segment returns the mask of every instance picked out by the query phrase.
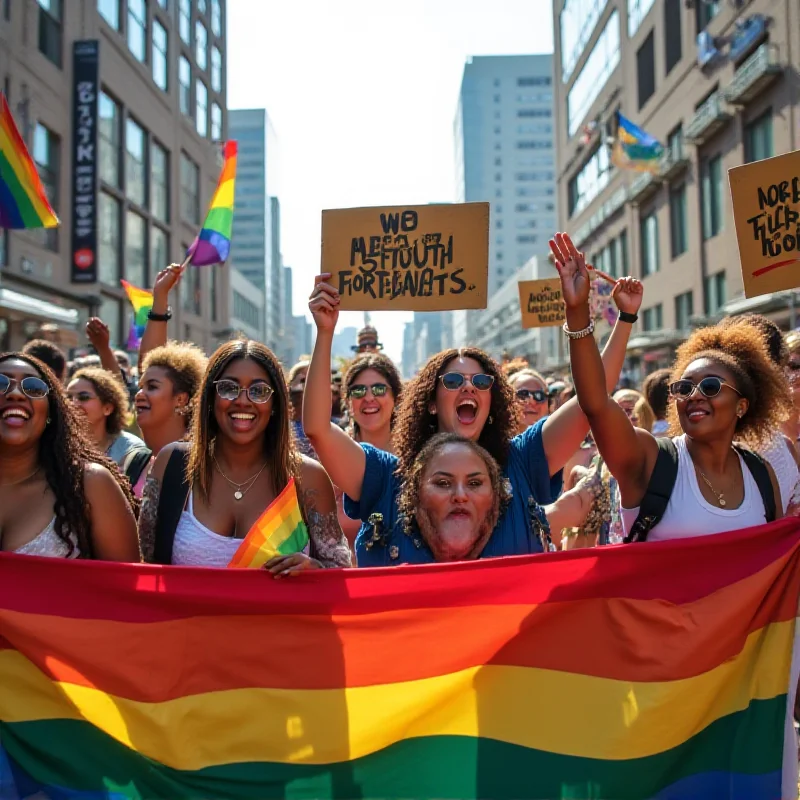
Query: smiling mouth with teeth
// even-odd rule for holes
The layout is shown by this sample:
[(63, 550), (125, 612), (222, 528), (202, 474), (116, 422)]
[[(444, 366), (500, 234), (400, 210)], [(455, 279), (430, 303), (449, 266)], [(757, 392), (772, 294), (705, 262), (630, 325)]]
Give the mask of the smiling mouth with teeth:
[(14, 408), (5, 410), (2, 414), (2, 418), (5, 419), (13, 417), (20, 418), (27, 420), (30, 419), (30, 414), (22, 409)]
[(255, 419), (255, 415), (243, 413), (233, 413), (230, 415), (232, 419), (236, 419), (240, 420), (251, 421)]
[(477, 402), (471, 399), (465, 399), (460, 401), (456, 407), (456, 412), (458, 420), (463, 424), (470, 424), (474, 422), (477, 416), (478, 407)]

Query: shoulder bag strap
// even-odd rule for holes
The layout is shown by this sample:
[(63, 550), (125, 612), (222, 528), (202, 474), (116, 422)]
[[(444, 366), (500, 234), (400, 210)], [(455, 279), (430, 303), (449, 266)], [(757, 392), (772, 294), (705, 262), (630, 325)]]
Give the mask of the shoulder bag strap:
[(166, 565), (171, 564), (174, 537), (178, 522), (185, 505), (189, 490), (189, 485), (186, 473), (186, 468), (188, 461), (188, 453), (182, 450), (175, 450), (171, 455), (165, 469), (159, 500), (158, 515), (155, 534), (154, 559), (155, 563)]
[(625, 539), (625, 543), (640, 542), (646, 541), (649, 531), (658, 524), (664, 515), (676, 481), (678, 472), (678, 449), (671, 438), (658, 438), (657, 442), (659, 451), (645, 494), (641, 502), (638, 516)]
[(765, 510), (766, 522), (772, 522), (777, 518), (776, 500), (773, 485), (766, 462), (758, 453), (739, 445), (734, 445), (734, 449), (739, 453), (750, 471), (758, 487)]

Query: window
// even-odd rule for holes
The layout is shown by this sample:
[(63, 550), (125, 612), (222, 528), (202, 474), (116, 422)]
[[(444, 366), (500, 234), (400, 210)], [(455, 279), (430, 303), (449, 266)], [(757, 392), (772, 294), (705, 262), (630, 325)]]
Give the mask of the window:
[(623, 230), (618, 238), (618, 247), (620, 271), (620, 276), (626, 276), (630, 274), (629, 265), (628, 242), (627, 230)]
[(169, 238), (167, 233), (157, 226), (152, 226), (150, 240), (150, 276), (154, 278), (157, 272), (165, 268), (171, 261), (169, 253)]
[[(10, 11), (10, 0), (3, 0), (3, 16), (4, 20), (9, 21), (11, 16)], [(2, 261), (3, 257), (3, 251), (1, 246), (0, 249), (0, 263), (5, 263)]]
[(121, 214), (120, 203), (106, 192), (99, 192), (98, 229), (99, 281), (109, 285), (118, 286), (120, 278)]
[(202, 311), (201, 296), (201, 287), (200, 282), (201, 270), (197, 269), (189, 269), (185, 273), (181, 282), (181, 299), (183, 309), (196, 315), (201, 315)]
[(62, 67), (62, 52), (63, 48), (62, 37), (62, 0), (38, 0), (39, 8), (38, 31), (39, 51), (49, 60), (58, 67)]
[(552, 113), (551, 109), (519, 109), (517, 112), (517, 117), (522, 118), (548, 118), (552, 117)]
[(146, 9), (144, 0), (128, 0), (127, 29), (127, 40), (129, 49), (137, 60), (144, 62), (146, 58)]
[(205, 14), (207, 10), (206, 0), (197, 0), (197, 9), (198, 13)]
[(121, 188), (120, 175), (121, 130), (121, 111), (119, 105), (107, 95), (101, 91), (98, 98), (99, 172), (100, 178), (108, 184), (117, 188)]
[(653, 274), (659, 270), (659, 260), (658, 221), (655, 212), (652, 212), (641, 219), (640, 225), (641, 233), (641, 251), (642, 273), (643, 277)]
[(179, 31), (180, 37), (186, 45), (191, 45), (191, 0), (179, 0)]
[(211, 322), (217, 322), (217, 303), (218, 291), (217, 287), (218, 273), (215, 265), (210, 267), (209, 274), (209, 299)]
[(519, 141), (515, 144), (517, 149), (550, 149), (552, 146), (551, 142), (543, 141), (528, 140), (526, 141)]
[(222, 34), (222, 15), (221, 0), (211, 0), (211, 24), (212, 30), (215, 36), (220, 37)]
[(554, 178), (554, 173), (550, 172), (517, 172), (515, 175), (515, 180), (520, 181), (552, 181)]
[(150, 209), (153, 216), (163, 222), (169, 222), (169, 156), (167, 151), (156, 142), (152, 142), (150, 149)]
[(532, 86), (547, 86), (551, 85), (551, 77), (522, 77), (517, 79), (517, 86), (521, 87)]
[(705, 0), (696, 4), (697, 32), (703, 31), (714, 17), (719, 13), (720, 5), (719, 0)]
[(112, 348), (120, 346), (124, 344), (121, 333), (121, 304), (119, 300), (101, 294), (100, 313), (102, 318), (109, 328), (109, 341)]
[(589, 39), (602, 12), (607, 4), (607, 0), (566, 0), (560, 16), (562, 82), (566, 82), (572, 73)]
[(638, 101), (638, 106), (640, 110), (655, 91), (655, 66), (654, 35), (652, 30), (637, 52)]
[(693, 308), (693, 293), (689, 291), (675, 297), (675, 326), (677, 330), (682, 331), (688, 330), (690, 326), (690, 319), (694, 313)]
[(207, 30), (201, 21), (197, 21), (195, 27), (195, 56), (197, 65), (200, 69), (205, 71), (208, 66), (208, 37)]
[(537, 243), (537, 235), (518, 235), (516, 238), (517, 243), (522, 244), (528, 243), (533, 244)]
[(688, 231), (686, 197), (686, 186), (683, 184), (678, 187), (671, 189), (669, 198), (670, 212), (670, 225), (671, 255), (674, 260), (688, 250)]
[(773, 144), (772, 117), (771, 109), (744, 127), (745, 162), (748, 163), (772, 157), (774, 155)]
[(517, 219), (515, 225), (516, 229), (532, 229), (537, 227), (536, 220), (534, 219)]
[(222, 92), (222, 58), (220, 50), (214, 45), (211, 50), (211, 81), (212, 89), (216, 92)]
[(181, 187), (180, 206), (181, 218), (188, 223), (197, 225), (200, 221), (199, 196), (199, 168), (185, 153), (181, 153), (181, 164), (180, 173)]
[(662, 305), (660, 303), (652, 307), (644, 310), (643, 317), (643, 330), (646, 332), (652, 332), (661, 330), (663, 327), (663, 314)]
[(668, 134), (667, 143), (668, 152), (672, 159), (676, 161), (682, 159), (684, 150), (683, 146), (684, 142), (684, 138), (681, 124), (679, 125)]
[(634, 36), (647, 15), (654, 4), (654, 0), (628, 0), (628, 34), (630, 38)]
[(120, 30), (120, 0), (98, 0), (97, 4), (98, 12), (105, 19), (109, 26), (118, 31)]
[(196, 94), (195, 98), (196, 102), (195, 114), (196, 118), (196, 130), (199, 135), (205, 137), (208, 133), (208, 91), (206, 85), (199, 79), (197, 79), (195, 88)]
[(703, 237), (706, 240), (715, 236), (722, 230), (723, 222), (722, 194), (723, 190), (722, 181), (722, 164), (721, 155), (701, 162), (702, 223)]
[(180, 109), (183, 114), (189, 116), (191, 115), (191, 83), (192, 79), (190, 62), (182, 55), (179, 60), (179, 87)]
[(156, 0), (157, 4), (164, 10), (168, 10), (169, 6), (169, 4), (168, 0)]
[(212, 141), (221, 141), (223, 137), (222, 120), (222, 109), (215, 101), (211, 107), (211, 137)]
[(665, 74), (669, 74), (674, 67), (678, 64), (682, 57), (681, 24), (681, 0), (665, 0), (664, 11), (665, 33), (665, 53), (666, 67)]
[(125, 278), (135, 285), (141, 287), (148, 286), (146, 263), (145, 236), (146, 223), (143, 217), (133, 211), (127, 211), (126, 216), (125, 247)]
[[(60, 144), (58, 136), (41, 124), (37, 123), (34, 131), (33, 156), (46, 194), (53, 209), (57, 212), (59, 205)], [(53, 251), (58, 251), (58, 228), (41, 228), (39, 235), (44, 246)]]
[(620, 25), (618, 12), (615, 10), (609, 18), (607, 23), (567, 96), (568, 131), (570, 136), (575, 134), (620, 60)]
[(607, 147), (601, 144), (589, 158), (576, 175), (568, 183), (568, 208), (570, 216), (581, 211), (597, 196), (608, 183), (613, 169), (609, 156), (609, 151)]
[(152, 24), (152, 73), (153, 79), (157, 86), (164, 91), (168, 91), (168, 38), (167, 31), (158, 20), (153, 19)]
[(712, 275), (704, 277), (704, 310), (706, 316), (713, 316), (720, 313), (726, 301), (726, 283), (724, 271)]
[(145, 162), (146, 140), (145, 130), (129, 117), (126, 122), (125, 139), (125, 189), (128, 200), (143, 206), (146, 199), (146, 181)]

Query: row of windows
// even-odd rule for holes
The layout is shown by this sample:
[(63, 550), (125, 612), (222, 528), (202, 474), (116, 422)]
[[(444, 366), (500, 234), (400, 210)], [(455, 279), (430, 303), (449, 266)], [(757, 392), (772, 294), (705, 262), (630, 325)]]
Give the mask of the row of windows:
[(602, 143), (587, 160), (578, 173), (571, 178), (568, 185), (568, 212), (570, 216), (580, 212), (591, 203), (608, 183), (613, 170), (608, 148)]
[(571, 75), (581, 55), (602, 12), (607, 4), (607, 0), (566, 0), (560, 15), (560, 27), (562, 80), (565, 84)]
[(261, 313), (258, 306), (249, 300), (236, 290), (233, 290), (233, 317), (256, 329), (260, 326), (261, 317)]
[(592, 265), (596, 268), (615, 278), (623, 277), (629, 274), (628, 242), (627, 231), (623, 230), (618, 237), (610, 240), (605, 247), (595, 253), (592, 257)]
[[(720, 312), (726, 301), (726, 285), (725, 272), (723, 271), (704, 277), (704, 313), (708, 316), (712, 316)], [(688, 291), (674, 297), (674, 304), (675, 328), (682, 331), (689, 329), (694, 311), (694, 297), (692, 291)], [(663, 313), (663, 304), (659, 303), (642, 311), (642, 327), (645, 332), (656, 332), (664, 328)]]
[(548, 108), (540, 108), (536, 109), (517, 109), (517, 117), (522, 118), (548, 118), (552, 117), (552, 110)]
[[(655, 92), (656, 86), (656, 76), (654, 30), (650, 32), (636, 53), (638, 107), (640, 110)], [(681, 25), (681, 0), (665, 0), (664, 6), (665, 66), (665, 75), (669, 74), (682, 58)], [(652, 0), (641, 0), (644, 7), (648, 1), (652, 6)], [(645, 15), (651, 6), (647, 6), (644, 11)], [(629, 2), (637, 2), (637, 0), (629, 0)]]
[(179, 60), (179, 104), (181, 113), (191, 118), (193, 116), (197, 133), (204, 138), (210, 135), (211, 141), (220, 141), (223, 135), (222, 124), (222, 107), (215, 101), (211, 103), (209, 128), (209, 93), (206, 85), (200, 77), (196, 78), (193, 82), (191, 64), (185, 56), (181, 56)]

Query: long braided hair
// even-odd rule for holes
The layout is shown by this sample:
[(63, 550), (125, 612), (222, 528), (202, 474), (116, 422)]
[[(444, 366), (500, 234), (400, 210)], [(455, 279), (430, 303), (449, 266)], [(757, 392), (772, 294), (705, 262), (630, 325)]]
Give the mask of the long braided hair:
[(85, 469), (88, 464), (98, 464), (108, 469), (122, 490), (134, 513), (138, 514), (138, 503), (131, 490), (130, 484), (114, 461), (94, 447), (83, 422), (75, 413), (54, 373), (42, 362), (27, 354), (12, 352), (0, 354), (0, 364), (9, 360), (20, 360), (33, 367), (49, 387), (47, 398), (49, 422), (46, 426), (39, 441), (38, 458), (39, 466), (43, 469), (47, 483), (55, 497), (54, 509), (55, 519), (54, 530), (58, 537), (67, 544), (71, 556), (75, 548), (70, 534), (76, 538), (80, 557), (90, 559), (93, 555), (90, 508), (86, 498), (84, 486)]

